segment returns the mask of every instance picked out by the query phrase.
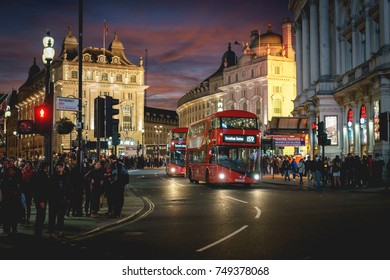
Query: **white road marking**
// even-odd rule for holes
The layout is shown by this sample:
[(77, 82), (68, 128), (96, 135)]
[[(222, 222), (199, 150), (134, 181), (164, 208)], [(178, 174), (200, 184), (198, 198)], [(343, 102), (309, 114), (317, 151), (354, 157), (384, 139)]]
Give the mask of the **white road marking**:
[(256, 219), (260, 218), (261, 212), (261, 211), (258, 207), (254, 207), (257, 212), (256, 216), (255, 217)]
[(248, 225), (246, 225), (242, 227), (234, 232), (223, 238), (215, 242), (204, 247), (197, 250), (195, 251), (200, 252), (201, 252), (210, 248), (224, 241), (237, 234), (248, 227)]
[(227, 198), (240, 202), (247, 204), (248, 202), (241, 200), (228, 196), (226, 196)]

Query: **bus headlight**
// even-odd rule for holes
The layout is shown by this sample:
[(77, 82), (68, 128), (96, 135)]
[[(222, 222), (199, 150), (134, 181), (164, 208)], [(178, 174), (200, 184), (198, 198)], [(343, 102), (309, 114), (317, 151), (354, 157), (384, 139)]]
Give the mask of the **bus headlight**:
[(222, 180), (225, 179), (225, 174), (223, 173), (219, 173), (218, 177), (220, 177), (218, 178)]
[(170, 171), (172, 172), (170, 173), (175, 173), (176, 170), (173, 166)]
[(255, 173), (253, 177), (254, 179), (254, 180), (258, 181), (260, 178), (260, 176), (257, 172), (256, 175)]

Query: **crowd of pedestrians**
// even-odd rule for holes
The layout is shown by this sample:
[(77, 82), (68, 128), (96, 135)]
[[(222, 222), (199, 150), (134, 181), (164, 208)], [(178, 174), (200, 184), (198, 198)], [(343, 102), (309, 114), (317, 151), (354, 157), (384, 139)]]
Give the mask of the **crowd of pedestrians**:
[[(3, 234), (10, 235), (17, 233), (18, 224), (30, 224), (32, 203), (35, 205), (36, 213), (34, 224), (34, 235), (41, 238), (45, 220), (48, 224), (48, 229), (51, 237), (63, 237), (65, 216), (71, 217), (88, 216), (94, 219), (100, 215), (106, 215), (111, 218), (119, 218), (123, 209), (125, 185), (129, 182), (127, 167), (130, 163), (124, 158), (118, 158), (114, 155), (100, 160), (93, 160), (85, 159), (80, 169), (75, 155), (69, 154), (56, 155), (53, 165), (53, 171), (50, 173), (50, 165), (47, 161), (36, 160), (32, 161), (20, 159), (16, 160), (15, 156), (0, 157), (0, 223), (3, 229)], [(108, 213), (98, 213), (105, 203), (108, 209)]]
[(390, 177), (390, 159), (386, 164), (380, 154), (378, 154), (359, 157), (350, 153), (346, 156), (342, 156), (336, 155), (334, 158), (317, 156), (313, 159), (309, 156), (305, 158), (298, 156), (275, 156), (271, 157), (266, 155), (262, 159), (262, 173), (275, 175), (279, 174), (283, 177), (285, 181), (295, 181), (298, 177), (301, 186), (304, 182), (304, 177), (307, 177), (307, 184), (316, 188), (331, 187), (336, 189), (345, 188), (357, 188), (380, 187), (384, 187), (388, 188), (389, 186), (385, 184), (385, 174)]

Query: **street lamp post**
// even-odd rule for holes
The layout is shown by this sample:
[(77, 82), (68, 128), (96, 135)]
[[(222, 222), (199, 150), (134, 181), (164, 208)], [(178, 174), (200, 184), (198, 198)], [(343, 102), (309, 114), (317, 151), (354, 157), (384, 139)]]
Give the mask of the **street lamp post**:
[(161, 130), (162, 128), (161, 124), (160, 126), (154, 126), (155, 130), (156, 128), (157, 139), (157, 143), (158, 157), (160, 157), (160, 133), (163, 131)]
[(11, 115), (10, 107), (8, 106), (6, 107), (5, 116), (5, 123), (4, 127), (5, 137), (5, 157), (8, 157), (8, 127), (8, 119)]
[(49, 117), (50, 119), (50, 127), (45, 138), (45, 159), (48, 160), (49, 165), (50, 169), (50, 174), (53, 174), (53, 142), (52, 144), (53, 136), (53, 125), (52, 127), (54, 110), (53, 101), (53, 94), (50, 89), (50, 66), (53, 60), (55, 54), (54, 45), (54, 40), (51, 36), (50, 31), (47, 31), (46, 35), (42, 41), (44, 46), (43, 51), (42, 60), (46, 67), (45, 86), (45, 99), (44, 103), (50, 108), (51, 113)]
[(144, 147), (145, 149), (144, 136), (145, 131), (146, 130), (142, 129), (142, 149), (141, 154), (142, 152), (142, 158), (144, 155)]
[(13, 133), (15, 140), (15, 157), (18, 158), (18, 143), (17, 138), (18, 134), (16, 130), (14, 130)]

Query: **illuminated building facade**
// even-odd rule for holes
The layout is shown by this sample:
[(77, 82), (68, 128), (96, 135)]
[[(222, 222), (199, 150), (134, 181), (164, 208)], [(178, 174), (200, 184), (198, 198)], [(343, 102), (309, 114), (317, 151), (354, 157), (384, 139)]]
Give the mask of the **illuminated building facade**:
[[(379, 114), (390, 110), (390, 4), (388, 0), (349, 0), (345, 1), (335, 0), (330, 1), (326, 0), (297, 1), (289, 0), (289, 9), (295, 12), (296, 51), (297, 73), (297, 96), (294, 102), (294, 116), (306, 116), (310, 119), (310, 123), (324, 121), (332, 145), (326, 147), (326, 154), (332, 156), (351, 153), (359, 156), (378, 153), (382, 154), (387, 161), (389, 154), (389, 141), (381, 141), (379, 137)], [(312, 137), (314, 143), (316, 137)]]
[(177, 112), (179, 116), (179, 126), (186, 127), (191, 123), (217, 111), (235, 109), (248, 111), (257, 114), (263, 131), (272, 116), (289, 116), (293, 110), (292, 100), (296, 98), (295, 71), (295, 53), (292, 46), (292, 23), (286, 19), (282, 25), (282, 35), (273, 32), (270, 24), (266, 33), (261, 34), (256, 30), (251, 32), (250, 41), (242, 44), (242, 54), (238, 59), (229, 42), (228, 50), (223, 55), (220, 67), (216, 72), (206, 79), (197, 87), (185, 94), (178, 102)]
[[(125, 150), (135, 150), (142, 141), (142, 132), (144, 128), (144, 108), (145, 90), (149, 87), (145, 85), (143, 61), (141, 56), (137, 65), (128, 60), (124, 53), (124, 46), (118, 38), (116, 31), (113, 39), (108, 48), (85, 47), (81, 56), (83, 61), (82, 112), (83, 133), (82, 137), (84, 141), (96, 141), (94, 134), (94, 100), (98, 97), (110, 96), (119, 100), (119, 105), (114, 106), (119, 110), (119, 130), (121, 142), (118, 146), (117, 155), (124, 154)], [(51, 68), (50, 79), (54, 86), (54, 104), (57, 97), (78, 98), (78, 61), (80, 57), (78, 53), (78, 41), (69, 28), (62, 44), (62, 49), (58, 57), (54, 59)], [(33, 119), (33, 107), (43, 103), (45, 94), (44, 79), (44, 69), (40, 69), (35, 60), (30, 70), (27, 81), (19, 88), (17, 110), (11, 117), (15, 123), (19, 119)], [(27, 158), (33, 158), (43, 155), (43, 135), (27, 134), (19, 135), (18, 148), (18, 155)], [(75, 129), (72, 133), (63, 135), (54, 133), (53, 146), (53, 151), (57, 153), (67, 152), (71, 150), (77, 138), (77, 132)], [(54, 122), (65, 117), (69, 118), (73, 123), (77, 124), (77, 112), (59, 110), (55, 110), (54, 117)], [(102, 139), (102, 141), (107, 140), (110, 148), (110, 139)]]

